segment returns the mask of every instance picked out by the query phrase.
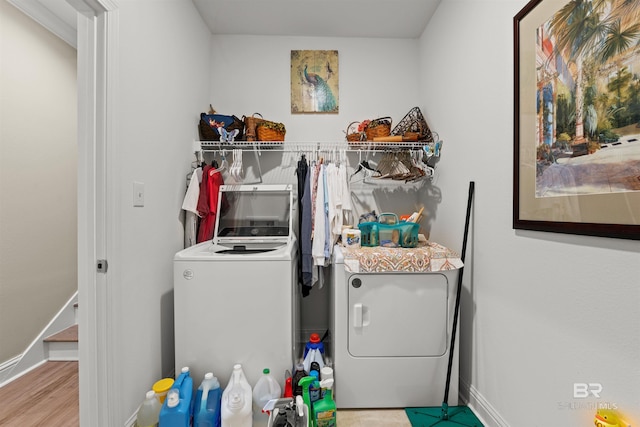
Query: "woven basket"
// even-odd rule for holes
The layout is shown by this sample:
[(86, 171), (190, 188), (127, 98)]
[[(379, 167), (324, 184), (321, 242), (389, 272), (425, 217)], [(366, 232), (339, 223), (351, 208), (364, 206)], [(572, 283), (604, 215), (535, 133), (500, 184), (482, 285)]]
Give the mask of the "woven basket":
[[(251, 117), (243, 116), (243, 120), (245, 125), (245, 135), (247, 141), (257, 141), (256, 129), (256, 125), (264, 121), (261, 114), (255, 112)], [(259, 118), (254, 116), (260, 116)]]
[(390, 135), (391, 125), (392, 120), (391, 117), (383, 117), (371, 121), (368, 125), (365, 130), (367, 140), (371, 141), (375, 138), (385, 137)]
[(264, 120), (257, 124), (256, 128), (257, 138), (258, 141), (284, 141), (285, 136), (285, 132), (281, 132), (275, 129), (266, 126), (270, 123), (275, 123)]
[[(359, 141), (364, 138), (364, 135), (360, 132), (357, 131), (358, 126), (359, 122), (353, 122), (348, 125), (346, 133), (346, 138), (348, 142), (355, 142)], [(354, 131), (354, 125), (356, 125)]]
[(410, 110), (400, 122), (395, 126), (391, 132), (392, 135), (400, 135), (413, 137), (414, 134), (418, 134), (417, 140), (421, 141), (432, 142), (434, 141), (432, 133), (426, 121), (419, 108), (420, 107), (415, 107)]

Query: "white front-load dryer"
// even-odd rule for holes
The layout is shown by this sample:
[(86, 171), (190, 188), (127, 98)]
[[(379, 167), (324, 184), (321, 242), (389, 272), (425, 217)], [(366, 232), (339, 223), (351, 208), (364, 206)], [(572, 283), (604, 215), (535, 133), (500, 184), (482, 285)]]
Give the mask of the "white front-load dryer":
[[(334, 250), (333, 279), (333, 323), (335, 400), (338, 408), (399, 408), (441, 405), (445, 390), (455, 299), (457, 270), (423, 273), (388, 272), (380, 273), (351, 273), (346, 269), (341, 248), (336, 246)], [(449, 404), (458, 405), (458, 348), (456, 340), (453, 357)]]

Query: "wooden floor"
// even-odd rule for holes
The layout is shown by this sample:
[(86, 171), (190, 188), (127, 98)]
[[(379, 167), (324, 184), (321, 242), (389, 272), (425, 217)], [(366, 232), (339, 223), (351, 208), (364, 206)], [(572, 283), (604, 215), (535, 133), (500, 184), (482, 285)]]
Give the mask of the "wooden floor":
[(0, 389), (0, 427), (24, 427), (47, 426), (71, 427), (79, 426), (78, 367), (78, 362), (65, 362), (49, 361)]
[[(0, 389), (0, 427), (34, 427), (38, 426), (73, 427), (79, 427), (78, 377), (78, 362), (64, 362), (50, 361)], [(403, 409), (376, 409), (371, 410), (337, 410), (337, 424), (343, 427), (410, 427), (411, 425)]]

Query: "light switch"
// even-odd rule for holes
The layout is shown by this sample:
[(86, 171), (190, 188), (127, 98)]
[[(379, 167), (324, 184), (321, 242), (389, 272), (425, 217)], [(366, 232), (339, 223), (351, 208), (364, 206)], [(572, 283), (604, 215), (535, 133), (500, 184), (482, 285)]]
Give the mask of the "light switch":
[(138, 182), (134, 182), (133, 185), (133, 206), (136, 207), (143, 207), (144, 205), (144, 183)]

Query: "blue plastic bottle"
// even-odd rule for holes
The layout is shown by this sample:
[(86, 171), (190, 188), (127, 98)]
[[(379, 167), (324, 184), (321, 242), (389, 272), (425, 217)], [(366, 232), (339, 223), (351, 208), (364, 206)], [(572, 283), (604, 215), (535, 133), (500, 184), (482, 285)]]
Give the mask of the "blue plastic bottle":
[(324, 357), (324, 345), (320, 339), (320, 335), (316, 333), (312, 333), (308, 342), (306, 343), (303, 355), (303, 359), (306, 357), (309, 350), (316, 349), (320, 350), (320, 352)]
[(213, 376), (212, 372), (207, 373), (196, 393), (194, 401), (194, 410), (193, 414), (194, 422), (194, 427), (220, 427), (221, 421), (221, 399), (222, 393), (218, 379)]
[(316, 333), (311, 333), (310, 338), (305, 347), (304, 354), (303, 366), (305, 371), (310, 373), (311, 370), (315, 369), (319, 371), (324, 365), (324, 345), (321, 341), (320, 336)]
[(316, 370), (312, 370), (309, 375), (315, 379), (309, 386), (309, 392), (310, 400), (312, 403), (316, 401), (320, 400), (321, 396), (320, 395), (321, 390), (320, 389), (319, 376), (319, 372)]
[(190, 427), (191, 423), (193, 388), (193, 379), (191, 378), (189, 368), (185, 367), (168, 392), (164, 403), (160, 412), (159, 423), (159, 427)]

